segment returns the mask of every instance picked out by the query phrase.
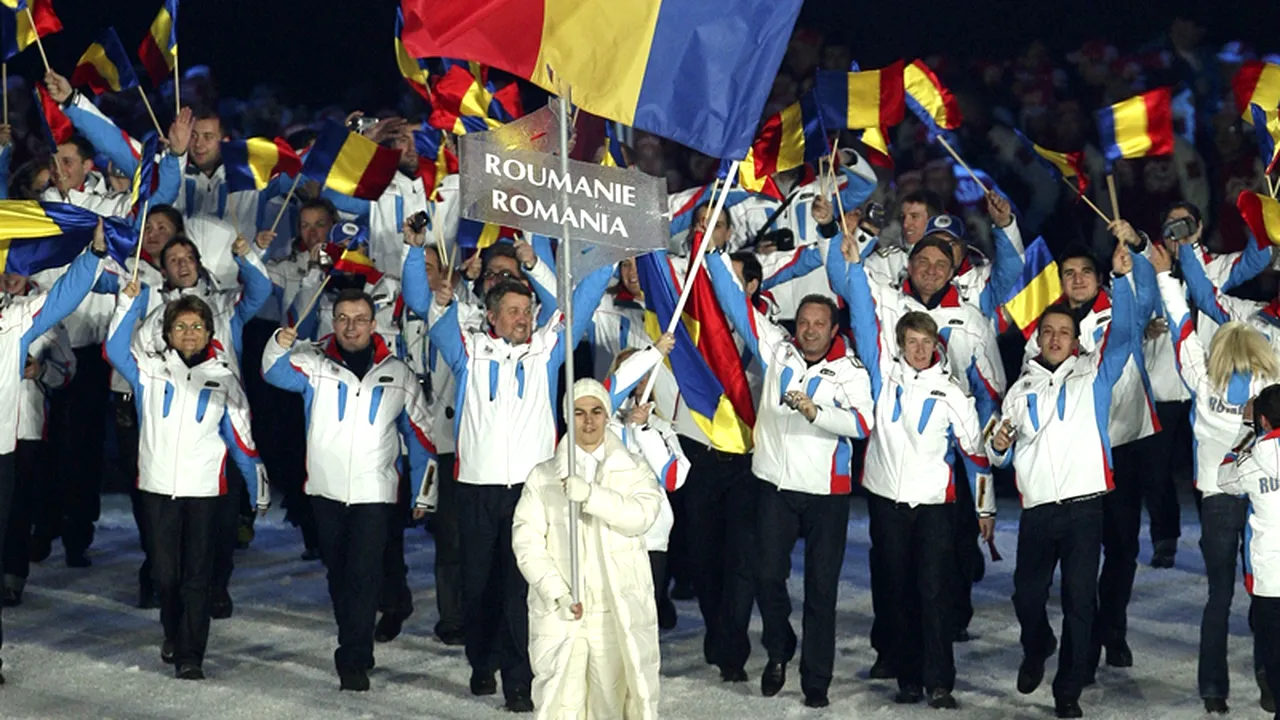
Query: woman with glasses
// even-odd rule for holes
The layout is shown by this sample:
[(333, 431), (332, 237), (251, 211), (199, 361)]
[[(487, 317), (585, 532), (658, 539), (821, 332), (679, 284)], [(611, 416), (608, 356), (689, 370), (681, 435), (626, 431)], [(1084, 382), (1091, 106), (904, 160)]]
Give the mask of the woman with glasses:
[(144, 517), (149, 530), (153, 582), (159, 595), (164, 639), (160, 655), (164, 662), (174, 664), (178, 679), (203, 680), (202, 664), (209, 632), (212, 581), (220, 503), (226, 502), (227, 484), (225, 465), (229, 454), (246, 478), (258, 480), (249, 484), (249, 493), (263, 511), (270, 499), (251, 434), (247, 400), (238, 377), (226, 355), (212, 341), (213, 313), (207, 302), (187, 294), (164, 307), (162, 323), (164, 350), (156, 350), (133, 331), (141, 314), (147, 308), (150, 289), (141, 290), (136, 282), (129, 282), (119, 296), (106, 344), (107, 357), (132, 388), (139, 421), (138, 481)]

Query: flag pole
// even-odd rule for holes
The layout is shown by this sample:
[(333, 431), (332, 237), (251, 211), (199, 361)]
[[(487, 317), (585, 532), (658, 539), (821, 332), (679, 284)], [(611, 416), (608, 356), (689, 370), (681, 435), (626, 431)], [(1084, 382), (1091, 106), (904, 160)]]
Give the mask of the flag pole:
[(838, 135), (833, 145), (833, 150), (829, 165), (829, 169), (831, 176), (832, 188), (837, 200), (837, 206), (840, 213), (840, 226), (843, 235), (848, 237), (848, 230), (842, 196), (839, 190), (838, 183), (838, 179), (836, 175), (836, 160), (839, 148), (839, 138)]
[[(1277, 194), (1275, 185), (1269, 173), (1263, 173), (1267, 183), (1269, 195), (1272, 199), (1275, 199)], [(7, 97), (6, 99), (6, 108), (7, 106)], [(6, 118), (7, 116), (7, 110), (6, 112)]]
[(990, 192), (989, 190), (970, 167), (959, 155), (940, 132), (936, 137), (940, 143), (948, 152), (962, 167), (979, 186), (983, 190), (984, 194)]
[(149, 209), (149, 197), (144, 203), (140, 225), (139, 235), (135, 250), (134, 261), (134, 266), (132, 272), (131, 282), (137, 281), (141, 259), (141, 255), (143, 247), (143, 240), (146, 230), (146, 222)]
[[(721, 213), (731, 185), (738, 172), (740, 161), (733, 161), (729, 167), (725, 182), (714, 199), (706, 226), (709, 230), (704, 233), (704, 240), (690, 260), (690, 266), (685, 278), (681, 294), (666, 329), (666, 333), (674, 333), (682, 318), (683, 312), (691, 293), (697, 273), (703, 266), (706, 253), (712, 242), (709, 235), (713, 233)], [(647, 403), (651, 394), (658, 374), (656, 368), (648, 377), (639, 404)]]
[(1107, 181), (1109, 197), (1112, 207), (1114, 218), (1114, 220), (1120, 220), (1120, 215), (1118, 207), (1118, 200), (1114, 177), (1113, 173), (1108, 173), (1106, 177)]
[[(573, 290), (571, 241), (567, 222), (562, 222), (561, 238), (558, 252), (559, 262), (560, 287), (559, 294), (563, 317), (564, 385), (568, 393), (569, 407), (564, 440), (567, 444), (567, 472), (571, 475), (576, 473), (576, 435), (574, 423), (572, 386), (575, 378), (573, 351)], [(579, 566), (580, 560), (578, 551), (579, 519), (580, 505), (571, 501), (568, 520), (571, 599), (574, 604), (580, 602)], [(569, 139), (570, 105), (569, 91), (567, 87), (559, 94), (559, 131), (560, 169), (563, 177), (569, 177)], [(567, 184), (561, 194), (562, 218), (567, 217), (568, 201)]]
[(150, 103), (146, 93), (140, 85), (136, 86), (141, 97), (144, 105), (157, 130), (158, 134), (163, 137), (164, 133)]
[(47, 56), (39, 33), (37, 24), (31, 9), (30, 2), (24, 7), (29, 20), (38, 50), (47, 72), (51, 70)]
[(9, 124), (7, 73), (7, 61), (0, 64), (0, 83), (3, 87), (3, 124)]
[(270, 230), (272, 233), (276, 232), (278, 226), (287, 208), (289, 203), (294, 195), (303, 173), (299, 170), (287, 194), (282, 203), (281, 207), (276, 216), (271, 226)]
[(297, 317), (298, 323), (307, 316), (317, 304), (330, 280), (332, 279), (332, 274), (326, 274), (321, 286), (318, 289), (315, 294), (305, 307)]
[(1110, 223), (1111, 219), (1104, 214), (1096, 204), (1091, 201), (1085, 194), (1080, 192), (1078, 186), (1074, 184), (1064, 176), (1059, 175), (1062, 182), (1072, 189), (1080, 199), (1084, 202), (1106, 223)]
[(173, 53), (174, 59), (174, 76), (175, 118), (179, 114), (181, 109), (180, 94), (180, 74), (178, 56), (178, 49), (175, 44)]

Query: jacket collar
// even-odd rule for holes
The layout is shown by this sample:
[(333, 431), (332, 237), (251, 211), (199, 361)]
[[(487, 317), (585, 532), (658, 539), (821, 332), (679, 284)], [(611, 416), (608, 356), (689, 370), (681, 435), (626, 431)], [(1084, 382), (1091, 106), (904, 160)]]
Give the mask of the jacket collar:
[[(837, 333), (830, 348), (824, 358), (818, 362), (833, 362), (841, 359), (847, 356), (848, 352), (848, 346), (843, 336), (839, 333)], [(795, 338), (791, 337), (791, 343), (802, 359), (805, 359)]]
[[(597, 474), (607, 470), (629, 469), (635, 467), (635, 463), (619, 438), (613, 432), (606, 429), (603, 445), (604, 451), (604, 458), (597, 467)], [(567, 435), (563, 435), (556, 448), (555, 459), (559, 477), (563, 477), (568, 474), (568, 448)], [(575, 454), (583, 452), (580, 448), (576, 448)], [(595, 478), (585, 478), (593, 482)]]
[[(940, 291), (936, 297), (938, 302), (932, 307), (960, 307), (962, 303), (957, 289), (954, 284), (948, 283), (944, 290)], [(907, 295), (915, 299), (927, 308), (932, 309), (927, 302), (935, 298), (923, 298), (911, 287), (910, 278), (905, 278), (902, 284), (902, 292)]]
[[(370, 369), (378, 365), (391, 355), (385, 341), (381, 335), (375, 332), (370, 339), (374, 349)], [(345, 368), (345, 363), (337, 345), (335, 334), (330, 334), (321, 339), (325, 355)]]

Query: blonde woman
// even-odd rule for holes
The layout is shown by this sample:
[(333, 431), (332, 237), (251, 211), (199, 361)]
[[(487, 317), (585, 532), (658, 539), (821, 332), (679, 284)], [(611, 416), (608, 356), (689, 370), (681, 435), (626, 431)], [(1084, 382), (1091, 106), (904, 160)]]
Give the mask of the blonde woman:
[[(1153, 246), (1152, 262), (1173, 338), (1178, 371), (1193, 396), (1192, 427), (1195, 444), (1195, 485), (1201, 496), (1201, 545), (1210, 591), (1202, 616), (1198, 676), (1199, 691), (1207, 713), (1228, 713), (1229, 677), (1227, 661), (1228, 624), (1236, 574), (1236, 562), (1248, 516), (1249, 499), (1222, 492), (1218, 485), (1218, 469), (1243, 427), (1245, 407), (1264, 388), (1280, 380), (1280, 362), (1267, 339), (1246, 324), (1234, 321), (1222, 325), (1213, 337), (1207, 355), (1193, 325), (1181, 284), (1170, 274), (1171, 258), (1163, 247)], [(1255, 671), (1259, 659), (1255, 644)]]

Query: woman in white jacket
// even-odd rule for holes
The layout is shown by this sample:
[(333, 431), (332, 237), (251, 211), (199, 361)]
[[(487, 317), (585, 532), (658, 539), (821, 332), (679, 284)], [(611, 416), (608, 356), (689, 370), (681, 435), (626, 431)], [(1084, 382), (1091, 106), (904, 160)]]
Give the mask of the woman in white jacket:
[[(562, 441), (553, 458), (537, 465), (529, 475), (514, 513), (512, 543), (517, 565), (529, 584), (530, 657), (534, 675), (532, 694), (539, 718), (645, 719), (657, 717), (660, 660), (653, 589), (644, 536), (659, 514), (662, 496), (651, 470), (635, 458), (608, 429), (611, 404), (610, 392), (598, 381), (583, 378), (573, 385), (573, 419), (576, 435), (575, 468), (567, 467), (568, 448)], [(581, 503), (578, 548), (581, 571), (579, 603), (571, 599), (568, 521), (570, 502)]]
[(119, 296), (105, 347), (109, 361), (131, 385), (139, 421), (138, 488), (151, 543), (152, 577), (160, 598), (161, 618), (165, 638), (161, 650), (162, 661), (174, 664), (178, 679), (203, 680), (202, 663), (208, 639), (217, 520), (220, 504), (227, 501), (226, 462), (230, 454), (249, 483), (251, 501), (258, 500), (263, 511), (269, 498), (251, 433), (247, 400), (230, 359), (212, 344), (214, 316), (208, 304), (196, 296), (184, 296), (163, 308), (162, 330), (166, 346), (162, 352), (152, 349), (145, 333), (135, 333), (135, 325), (149, 302), (135, 281), (128, 283)]

